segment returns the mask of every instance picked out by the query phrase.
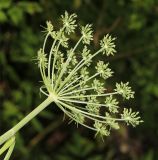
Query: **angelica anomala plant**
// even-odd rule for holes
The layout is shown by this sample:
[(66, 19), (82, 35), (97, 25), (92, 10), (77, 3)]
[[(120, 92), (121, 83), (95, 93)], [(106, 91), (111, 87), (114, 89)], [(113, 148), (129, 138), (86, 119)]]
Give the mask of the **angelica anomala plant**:
[[(0, 137), (0, 145), (3, 145), (0, 151), (0, 156), (4, 151), (8, 150), (6, 157), (8, 160), (14, 148), (16, 134), (19, 130), (51, 103), (55, 103), (69, 118), (77, 124), (80, 124), (96, 132), (96, 135), (109, 136), (112, 129), (119, 129), (120, 122), (124, 122), (128, 125), (132, 125), (134, 127), (138, 125), (142, 122), (138, 112), (133, 112), (131, 108), (127, 108), (119, 107), (119, 103), (116, 97), (120, 95), (125, 99), (134, 98), (134, 93), (128, 83), (116, 83), (116, 86), (113, 92), (108, 93), (104, 82), (113, 75), (113, 71), (109, 67), (109, 63), (105, 63), (104, 61), (98, 61), (94, 67), (93, 58), (100, 54), (108, 56), (116, 54), (115, 43), (115, 39), (107, 33), (100, 42), (100, 49), (94, 53), (88, 48), (93, 38), (92, 24), (88, 24), (80, 27), (81, 36), (75, 46), (71, 48), (69, 45), (69, 35), (75, 32), (77, 26), (76, 22), (77, 14), (69, 14), (66, 12), (61, 17), (63, 25), (59, 30), (55, 30), (51, 21), (47, 21), (44, 29), (45, 37), (43, 45), (37, 53), (37, 60), (43, 83), (39, 91), (46, 96), (46, 100), (43, 102), (15, 126)], [(48, 54), (45, 47), (50, 37), (53, 39), (53, 42)], [(93, 68), (94, 72), (92, 74), (89, 68)]]

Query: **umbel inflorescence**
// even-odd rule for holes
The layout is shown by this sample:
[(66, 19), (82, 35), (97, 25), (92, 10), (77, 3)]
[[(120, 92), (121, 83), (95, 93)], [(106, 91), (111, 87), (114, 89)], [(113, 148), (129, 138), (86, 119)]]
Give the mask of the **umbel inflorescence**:
[[(108, 34), (100, 41), (100, 49), (94, 53), (89, 49), (90, 42), (93, 40), (93, 36), (92, 25), (88, 24), (84, 26), (80, 26), (80, 32), (81, 36), (75, 46), (72, 49), (69, 45), (69, 40), (70, 34), (74, 33), (77, 27), (76, 21), (77, 15), (75, 14), (68, 14), (66, 11), (61, 17), (62, 23), (62, 27), (57, 32), (54, 28), (50, 20), (46, 22), (45, 33), (46, 34), (43, 46), (38, 52), (38, 66), (39, 66), (43, 82), (43, 86), (39, 90), (45, 95), (52, 98), (54, 103), (72, 120), (92, 130), (96, 131), (96, 134), (100, 134), (102, 136), (109, 136), (111, 129), (119, 129), (119, 123), (124, 122), (128, 125), (132, 125), (134, 127), (140, 124), (142, 121), (139, 115), (138, 116), (139, 112), (133, 112), (131, 108), (127, 108), (119, 107), (119, 103), (117, 99), (119, 95), (126, 99), (134, 98), (134, 93), (128, 83), (116, 83), (116, 86), (113, 92), (108, 93), (105, 85), (105, 81), (113, 75), (113, 71), (109, 67), (109, 63), (104, 63), (104, 61), (100, 60), (94, 65), (93, 58), (100, 54), (108, 56), (112, 55), (116, 52), (114, 43), (115, 39)], [(53, 43), (50, 50), (48, 54), (46, 50), (46, 45), (49, 40), (49, 38), (53, 38)], [(90, 68), (92, 68), (93, 72), (90, 72)]]
[[(63, 25), (58, 31), (55, 30), (51, 22), (47, 20), (45, 30), (45, 39), (42, 48), (38, 52), (37, 59), (43, 82), (43, 84), (40, 89), (41, 92), (48, 97), (38, 106), (18, 123), (0, 137), (0, 146), (3, 145), (0, 149), (0, 156), (6, 151), (8, 151), (4, 159), (5, 160), (9, 160), (14, 148), (16, 139), (16, 133), (36, 116), (51, 103), (54, 102), (71, 120), (92, 130), (96, 131), (96, 135), (107, 136), (110, 134), (111, 129), (119, 129), (119, 124), (123, 122), (134, 127), (143, 122), (138, 114), (140, 112), (133, 112), (131, 108), (127, 108), (119, 107), (118, 96), (121, 96), (126, 99), (134, 98), (134, 93), (128, 83), (116, 83), (116, 86), (113, 92), (108, 93), (106, 88), (105, 81), (113, 75), (113, 71), (109, 68), (109, 64), (99, 60), (95, 65), (93, 59), (93, 58), (100, 54), (108, 56), (112, 55), (116, 52), (114, 43), (115, 39), (108, 34), (100, 41), (100, 49), (94, 53), (89, 48), (90, 43), (93, 39), (92, 25), (88, 24), (80, 27), (80, 32), (81, 36), (76, 44), (73, 48), (69, 47), (69, 40), (70, 34), (74, 33), (77, 27), (76, 20), (77, 17), (75, 13), (70, 15), (66, 12), (61, 17)], [(53, 41), (49, 51), (46, 50), (46, 46), (51, 37)]]

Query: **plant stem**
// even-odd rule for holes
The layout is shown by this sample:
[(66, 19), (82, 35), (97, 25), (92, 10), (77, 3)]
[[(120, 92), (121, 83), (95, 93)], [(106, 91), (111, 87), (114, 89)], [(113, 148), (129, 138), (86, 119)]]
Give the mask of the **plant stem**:
[[(51, 68), (51, 64), (52, 54), (54, 53), (52, 53), (57, 40), (54, 40), (54, 41), (51, 48), (49, 55), (48, 66), (48, 76), (50, 80), (51, 76), (51, 70), (50, 72)], [(53, 64), (54, 64), (54, 63), (53, 62)]]
[(17, 124), (12, 128), (1, 136), (0, 137), (0, 145), (1, 145), (13, 136), (23, 127), (31, 120), (43, 110), (51, 103), (54, 101), (53, 98), (53, 96), (50, 96), (45, 100), (30, 113)]
[(13, 142), (13, 143), (10, 147), (4, 159), (5, 160), (9, 160), (14, 148), (15, 144), (15, 142)]

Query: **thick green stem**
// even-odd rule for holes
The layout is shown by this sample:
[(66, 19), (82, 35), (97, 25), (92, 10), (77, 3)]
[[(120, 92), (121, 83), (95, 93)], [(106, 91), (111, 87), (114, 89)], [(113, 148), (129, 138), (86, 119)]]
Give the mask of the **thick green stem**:
[(44, 101), (30, 113), (17, 124), (11, 129), (5, 133), (1, 136), (0, 137), (0, 145), (1, 145), (13, 136), (23, 127), (31, 120), (43, 110), (51, 103), (54, 101), (53, 98), (53, 96), (50, 96)]

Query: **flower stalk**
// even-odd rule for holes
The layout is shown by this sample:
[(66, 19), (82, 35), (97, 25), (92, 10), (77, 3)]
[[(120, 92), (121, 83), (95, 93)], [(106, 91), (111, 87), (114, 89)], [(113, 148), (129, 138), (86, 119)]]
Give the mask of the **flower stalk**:
[(50, 96), (45, 100), (31, 112), (23, 119), (11, 129), (7, 132), (5, 133), (1, 136), (0, 137), (0, 145), (1, 145), (13, 136), (23, 127), (29, 122), (43, 110), (51, 103), (53, 102), (53, 96)]

